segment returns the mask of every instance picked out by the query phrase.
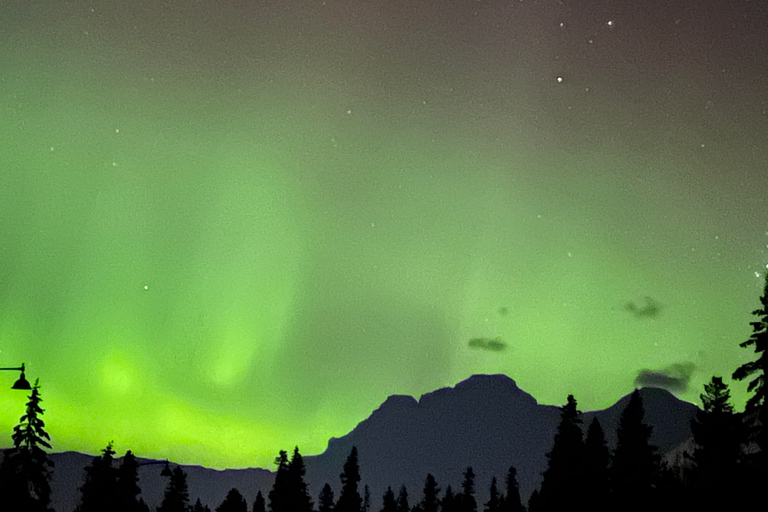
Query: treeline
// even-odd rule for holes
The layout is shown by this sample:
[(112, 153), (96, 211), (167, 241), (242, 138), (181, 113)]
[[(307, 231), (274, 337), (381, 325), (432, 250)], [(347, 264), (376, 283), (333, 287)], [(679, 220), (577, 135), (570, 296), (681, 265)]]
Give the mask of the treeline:
[[(691, 423), (693, 447), (665, 461), (650, 442), (652, 430), (645, 422), (641, 394), (635, 390), (621, 416), (616, 432), (617, 446), (610, 451), (603, 428), (595, 417), (585, 432), (576, 399), (571, 395), (560, 409), (560, 419), (541, 484), (524, 506), (519, 493), (515, 467), (510, 466), (502, 484), (492, 477), (486, 503), (477, 503), (473, 467), (466, 467), (460, 487), (454, 490), (449, 484), (442, 490), (433, 475), (427, 474), (419, 495), (411, 498), (405, 486), (389, 487), (382, 496), (372, 498), (366, 485), (362, 489), (357, 449), (353, 446), (340, 475), (338, 499), (328, 482), (315, 500), (309, 495), (303, 459), (297, 446), (289, 459), (286, 450), (279, 453), (274, 483), (265, 497), (260, 490), (251, 505), (237, 489), (231, 489), (215, 512), (519, 512), (553, 512), (579, 508), (594, 511), (697, 510), (768, 509), (765, 490), (768, 474), (768, 412), (766, 377), (768, 336), (768, 274), (760, 307), (753, 312), (752, 336), (739, 346), (754, 349), (757, 358), (738, 367), (731, 376), (736, 380), (748, 380), (749, 397), (744, 413), (736, 413), (730, 399), (730, 390), (721, 377), (713, 376), (700, 396), (703, 406)], [(11, 512), (54, 512), (50, 505), (52, 464), (45, 450), (51, 448), (42, 415), (39, 381), (35, 382), (24, 413), (12, 436), (14, 447), (4, 451), (0, 468), (0, 510)], [(110, 442), (85, 470), (85, 478), (76, 512), (151, 512), (141, 497), (138, 476), (139, 463), (129, 450), (117, 466), (113, 446)], [(199, 499), (192, 505), (184, 469), (166, 464), (161, 474), (168, 479), (164, 496), (155, 512), (212, 512)]]

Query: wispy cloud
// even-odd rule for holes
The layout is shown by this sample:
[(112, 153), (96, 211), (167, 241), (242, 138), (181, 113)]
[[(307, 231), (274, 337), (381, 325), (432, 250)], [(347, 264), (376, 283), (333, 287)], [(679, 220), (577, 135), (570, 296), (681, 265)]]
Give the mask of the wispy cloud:
[(482, 350), (497, 352), (505, 350), (507, 348), (507, 344), (498, 337), (494, 338), (481, 337), (477, 338), (473, 338), (469, 340), (468, 345), (471, 348)]
[(663, 369), (657, 370), (644, 369), (640, 371), (636, 377), (634, 382), (636, 387), (647, 387), (662, 388), (674, 393), (685, 392), (688, 388), (691, 376), (695, 369), (695, 364), (690, 362), (673, 364)]
[(648, 296), (644, 297), (642, 302), (638, 303), (631, 301), (625, 304), (624, 309), (637, 318), (654, 318), (660, 315), (663, 306), (659, 302)]

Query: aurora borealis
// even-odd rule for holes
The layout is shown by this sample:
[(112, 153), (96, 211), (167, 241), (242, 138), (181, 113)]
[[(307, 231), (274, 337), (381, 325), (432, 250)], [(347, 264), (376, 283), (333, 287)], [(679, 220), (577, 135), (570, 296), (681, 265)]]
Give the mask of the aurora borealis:
[[(299, 445), (305, 454), (322, 452), (329, 437), (346, 434), (392, 393), (418, 395), (478, 373), (506, 373), (542, 403), (561, 404), (573, 392), (583, 410), (606, 407), (633, 388), (635, 377), (685, 368), (691, 380), (675, 392), (693, 403), (712, 374), (727, 377), (752, 354), (737, 345), (747, 339), (768, 263), (768, 13), (765, 2), (690, 2), (444, 0), (211, 1), (0, 1), (0, 367), (26, 363), (29, 380), (39, 379), (54, 449), (95, 453), (113, 439), (118, 451), (216, 467), (269, 466), (277, 451)], [(5, 446), (23, 409), (24, 395), (8, 388), (17, 375), (2, 371), (0, 430)], [(734, 383), (737, 408), (744, 406), (746, 384)]]

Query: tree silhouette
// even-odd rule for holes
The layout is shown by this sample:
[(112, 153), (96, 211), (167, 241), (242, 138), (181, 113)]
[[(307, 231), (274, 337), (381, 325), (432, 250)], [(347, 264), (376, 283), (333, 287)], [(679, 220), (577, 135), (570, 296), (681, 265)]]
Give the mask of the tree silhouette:
[(175, 466), (172, 471), (167, 463), (161, 474), (161, 475), (169, 478), (161, 505), (157, 508), (158, 512), (188, 512), (189, 502), (189, 495), (186, 472), (179, 466)]
[(472, 467), (468, 466), (464, 473), (464, 479), (462, 483), (462, 493), (457, 497), (458, 509), (462, 512), (477, 512), (477, 505), (475, 497), (475, 490), (474, 483), (475, 475)]
[(206, 505), (205, 507), (201, 502), (199, 498), (198, 498), (195, 503), (191, 508), (191, 512), (211, 512), (209, 507)]
[(432, 474), (428, 474), (425, 481), (422, 500), (420, 504), (420, 508), (422, 512), (438, 512), (439, 506), (439, 500), (438, 496), (440, 491), (436, 480)]
[(509, 467), (506, 479), (506, 493), (502, 497), (500, 505), (502, 512), (525, 512), (525, 509), (522, 503), (517, 480), (517, 472), (514, 466)]
[(115, 496), (115, 508), (116, 512), (148, 512), (148, 507), (140, 496), (141, 490), (138, 484), (138, 463), (132, 452), (128, 449), (116, 473)]
[(410, 508), (408, 498), (408, 493), (405, 485), (402, 485), (400, 489), (399, 494), (397, 500), (396, 512), (410, 512)]
[(289, 463), (286, 450), (280, 450), (278, 457), (276, 457), (275, 462), (277, 469), (274, 480), (272, 490), (268, 493), (269, 505), (270, 512), (291, 512), (288, 507), (289, 501), (290, 484), (289, 469)]
[(260, 489), (257, 494), (254, 502), (252, 512), (266, 512), (266, 505), (265, 500)]
[(231, 488), (223, 501), (215, 510), (215, 512), (248, 512), (247, 502), (240, 492), (235, 488)]
[(291, 460), (288, 467), (287, 478), (287, 503), (289, 512), (311, 512), (313, 508), (312, 501), (308, 492), (306, 483), (304, 480), (305, 466), (297, 445), (294, 450)]
[(501, 503), (497, 485), (497, 480), (495, 476), (492, 479), (491, 484), (489, 490), (489, 501), (485, 503), (484, 508), (484, 512), (501, 512)]
[(117, 479), (118, 471), (113, 465), (115, 452), (113, 448), (113, 443), (111, 440), (102, 451), (100, 455), (94, 458), (89, 466), (85, 468), (86, 476), (84, 484), (81, 488), (81, 501), (75, 512), (100, 512), (104, 510), (114, 510), (118, 509)]
[(639, 391), (635, 390), (630, 397), (629, 402), (622, 413), (617, 431), (617, 446), (612, 461), (609, 477), (612, 493), (612, 499), (614, 508), (633, 511), (648, 510), (654, 501), (654, 486), (659, 464), (659, 460), (656, 454), (656, 447), (650, 444), (650, 437), (653, 429), (644, 423), (644, 409)]
[(705, 384), (705, 393), (700, 395), (704, 407), (696, 415), (691, 424), (695, 447), (692, 457), (693, 461), (692, 476), (694, 493), (700, 508), (711, 508), (722, 509), (731, 508), (733, 492), (741, 481), (739, 462), (741, 454), (741, 422), (739, 417), (735, 415), (730, 400), (730, 390), (720, 377), (713, 376), (709, 384)]
[(342, 485), (339, 498), (335, 508), (335, 512), (360, 512), (362, 508), (362, 499), (358, 489), (358, 485), (361, 479), (358, 461), (358, 453), (357, 449), (354, 445), (345, 463), (340, 477)]
[(750, 488), (762, 487), (768, 476), (768, 406), (766, 382), (766, 370), (768, 362), (768, 273), (766, 271), (764, 292), (760, 299), (761, 307), (751, 313), (758, 318), (750, 324), (753, 330), (752, 334), (748, 340), (739, 345), (743, 348), (753, 346), (758, 359), (743, 364), (733, 372), (732, 377), (737, 380), (751, 379), (748, 385), (748, 391), (753, 393), (746, 403), (745, 415), (749, 418), (752, 428), (752, 441), (756, 443), (759, 449), (752, 458), (752, 465), (750, 473), (754, 483)]
[(544, 472), (539, 497), (539, 505), (546, 511), (563, 510), (575, 502), (581, 502), (581, 497), (583, 470), (583, 436), (581, 425), (580, 412), (577, 407), (577, 403), (573, 395), (568, 395), (566, 404), (561, 407), (561, 415), (552, 450), (547, 454), (548, 466)]
[(397, 500), (390, 486), (384, 494), (382, 500), (382, 507), (381, 512), (397, 512)]
[(53, 510), (49, 507), (51, 491), (50, 482), (52, 474), (53, 462), (49, 460), (44, 448), (51, 449), (49, 434), (45, 430), (45, 424), (41, 417), (45, 411), (40, 407), (41, 400), (39, 378), (35, 383), (29, 396), (25, 412), (21, 417), (19, 424), (15, 426), (12, 436), (14, 447), (5, 451), (0, 470), (0, 499), (5, 510), (9, 512), (47, 512)]
[(334, 508), (334, 494), (330, 485), (327, 482), (323, 487), (318, 498), (318, 512), (333, 512)]
[(610, 451), (607, 444), (604, 432), (598, 420), (595, 416), (589, 426), (584, 446), (583, 504), (594, 512), (600, 512), (606, 510), (608, 505), (609, 479)]
[(362, 507), (364, 512), (369, 512), (371, 505), (370, 490), (368, 485), (367, 484), (364, 486), (363, 503), (363, 507)]
[(441, 512), (458, 512), (459, 508), (458, 497), (453, 493), (450, 483), (446, 488), (444, 496), (441, 501)]

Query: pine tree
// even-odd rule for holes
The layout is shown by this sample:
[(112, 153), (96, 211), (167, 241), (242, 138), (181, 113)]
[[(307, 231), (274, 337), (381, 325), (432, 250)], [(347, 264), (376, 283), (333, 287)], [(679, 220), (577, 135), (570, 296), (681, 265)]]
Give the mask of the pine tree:
[(609, 478), (614, 508), (630, 511), (650, 510), (655, 501), (654, 487), (660, 461), (656, 453), (656, 447), (650, 444), (652, 428), (644, 423), (644, 410), (639, 390), (634, 390), (627, 405), (622, 413), (617, 431), (617, 445), (612, 461)]
[(199, 498), (198, 498), (195, 503), (193, 507), (191, 508), (191, 512), (211, 512), (209, 507), (206, 505), (205, 507), (201, 502)]
[(745, 412), (751, 426), (752, 441), (757, 444), (759, 450), (751, 459), (750, 477), (753, 481), (749, 488), (755, 489), (763, 486), (768, 476), (768, 400), (766, 396), (768, 389), (766, 382), (766, 370), (768, 366), (768, 273), (766, 271), (764, 292), (760, 299), (761, 307), (751, 313), (758, 318), (750, 324), (753, 330), (752, 334), (748, 340), (741, 343), (740, 347), (745, 348), (753, 346), (758, 359), (743, 364), (733, 372), (732, 377), (737, 380), (745, 380), (750, 379), (747, 390), (753, 394), (747, 401)]
[(47, 512), (53, 510), (49, 507), (51, 491), (50, 482), (54, 463), (49, 460), (44, 448), (51, 449), (49, 434), (45, 430), (45, 424), (41, 417), (45, 411), (40, 407), (41, 399), (39, 381), (37, 379), (27, 400), (25, 413), (21, 416), (19, 424), (15, 426), (12, 438), (14, 447), (5, 451), (0, 470), (0, 500), (2, 500), (3, 510), (9, 512)]
[(453, 493), (450, 483), (446, 488), (444, 496), (441, 501), (441, 512), (459, 512), (459, 505), (457, 496)]
[(464, 479), (462, 483), (462, 493), (457, 498), (458, 507), (461, 512), (477, 512), (477, 505), (475, 497), (475, 490), (474, 483), (475, 475), (471, 465), (465, 470)]
[(80, 489), (81, 493), (81, 501), (75, 512), (100, 512), (106, 510), (114, 510), (118, 509), (117, 470), (113, 465), (115, 452), (113, 448), (113, 443), (111, 440), (102, 451), (100, 455), (94, 458), (89, 466), (85, 468), (86, 476), (84, 484)]
[(312, 501), (308, 492), (306, 483), (304, 480), (305, 466), (297, 445), (294, 450), (287, 472), (287, 503), (289, 512), (311, 512), (313, 508)]
[(128, 450), (123, 458), (122, 462), (116, 472), (115, 500), (116, 504), (115, 512), (148, 512), (148, 507), (140, 496), (141, 490), (138, 484), (138, 463), (132, 452)]
[(169, 478), (161, 505), (157, 509), (158, 512), (188, 512), (189, 504), (189, 494), (187, 482), (187, 476), (183, 469), (179, 466), (175, 466), (172, 471), (167, 464), (160, 474)]
[(517, 472), (514, 466), (509, 467), (506, 479), (506, 492), (502, 497), (500, 505), (502, 512), (525, 512), (525, 509), (522, 503), (516, 475)]
[(363, 502), (363, 512), (369, 512), (371, 507), (371, 502), (369, 485), (368, 487), (367, 483), (364, 487)]
[(489, 501), (485, 503), (484, 508), (484, 512), (501, 512), (501, 505), (500, 498), (497, 485), (497, 480), (495, 476), (492, 479), (489, 491)]
[(333, 512), (334, 508), (334, 495), (331, 487), (327, 482), (322, 489), (318, 498), (318, 512)]
[(568, 395), (566, 404), (561, 407), (561, 416), (551, 452), (547, 453), (548, 466), (544, 473), (539, 495), (540, 505), (546, 511), (552, 511), (563, 510), (571, 504), (581, 502), (581, 495), (583, 471), (583, 436), (581, 425), (580, 412), (577, 407), (577, 403), (573, 395)]
[[(261, 491), (259, 490), (256, 496), (253, 507), (252, 512), (266, 512), (266, 505), (265, 500)], [(320, 512), (332, 512), (330, 511), (325, 511), (321, 510)]]
[(270, 512), (290, 512), (289, 505), (290, 480), (289, 473), (289, 463), (286, 450), (280, 450), (279, 454), (275, 461), (277, 468), (272, 490), (268, 493), (269, 505)]
[(730, 391), (721, 378), (713, 376), (710, 383), (705, 384), (705, 394), (700, 395), (703, 406), (691, 423), (691, 428), (696, 445), (692, 457), (694, 466), (691, 471), (695, 495), (701, 508), (709, 508), (722, 509), (731, 508), (734, 491), (741, 480), (739, 461), (741, 454), (741, 422), (739, 417), (735, 415), (730, 400)]
[(608, 474), (611, 456), (603, 430), (598, 419), (595, 416), (589, 426), (584, 446), (584, 455), (583, 502), (585, 506), (594, 512), (600, 512), (607, 510), (609, 487)]
[(397, 500), (390, 485), (384, 494), (382, 500), (382, 507), (381, 512), (397, 512)]
[(399, 494), (397, 499), (397, 503), (396, 512), (410, 512), (410, 508), (408, 498), (408, 494), (406, 486), (402, 485), (400, 489)]
[(245, 499), (242, 495), (236, 488), (229, 489), (229, 491), (224, 500), (215, 510), (215, 512), (247, 512), (247, 503)]
[(335, 508), (335, 512), (361, 512), (362, 506), (362, 499), (358, 489), (358, 485), (361, 479), (358, 462), (358, 453), (357, 448), (353, 446), (351, 451), (344, 465), (343, 470), (340, 476), (342, 487), (339, 498)]
[(422, 500), (420, 504), (420, 508), (422, 512), (438, 512), (439, 506), (439, 500), (438, 496), (440, 491), (436, 480), (432, 474), (428, 474), (425, 481)]

